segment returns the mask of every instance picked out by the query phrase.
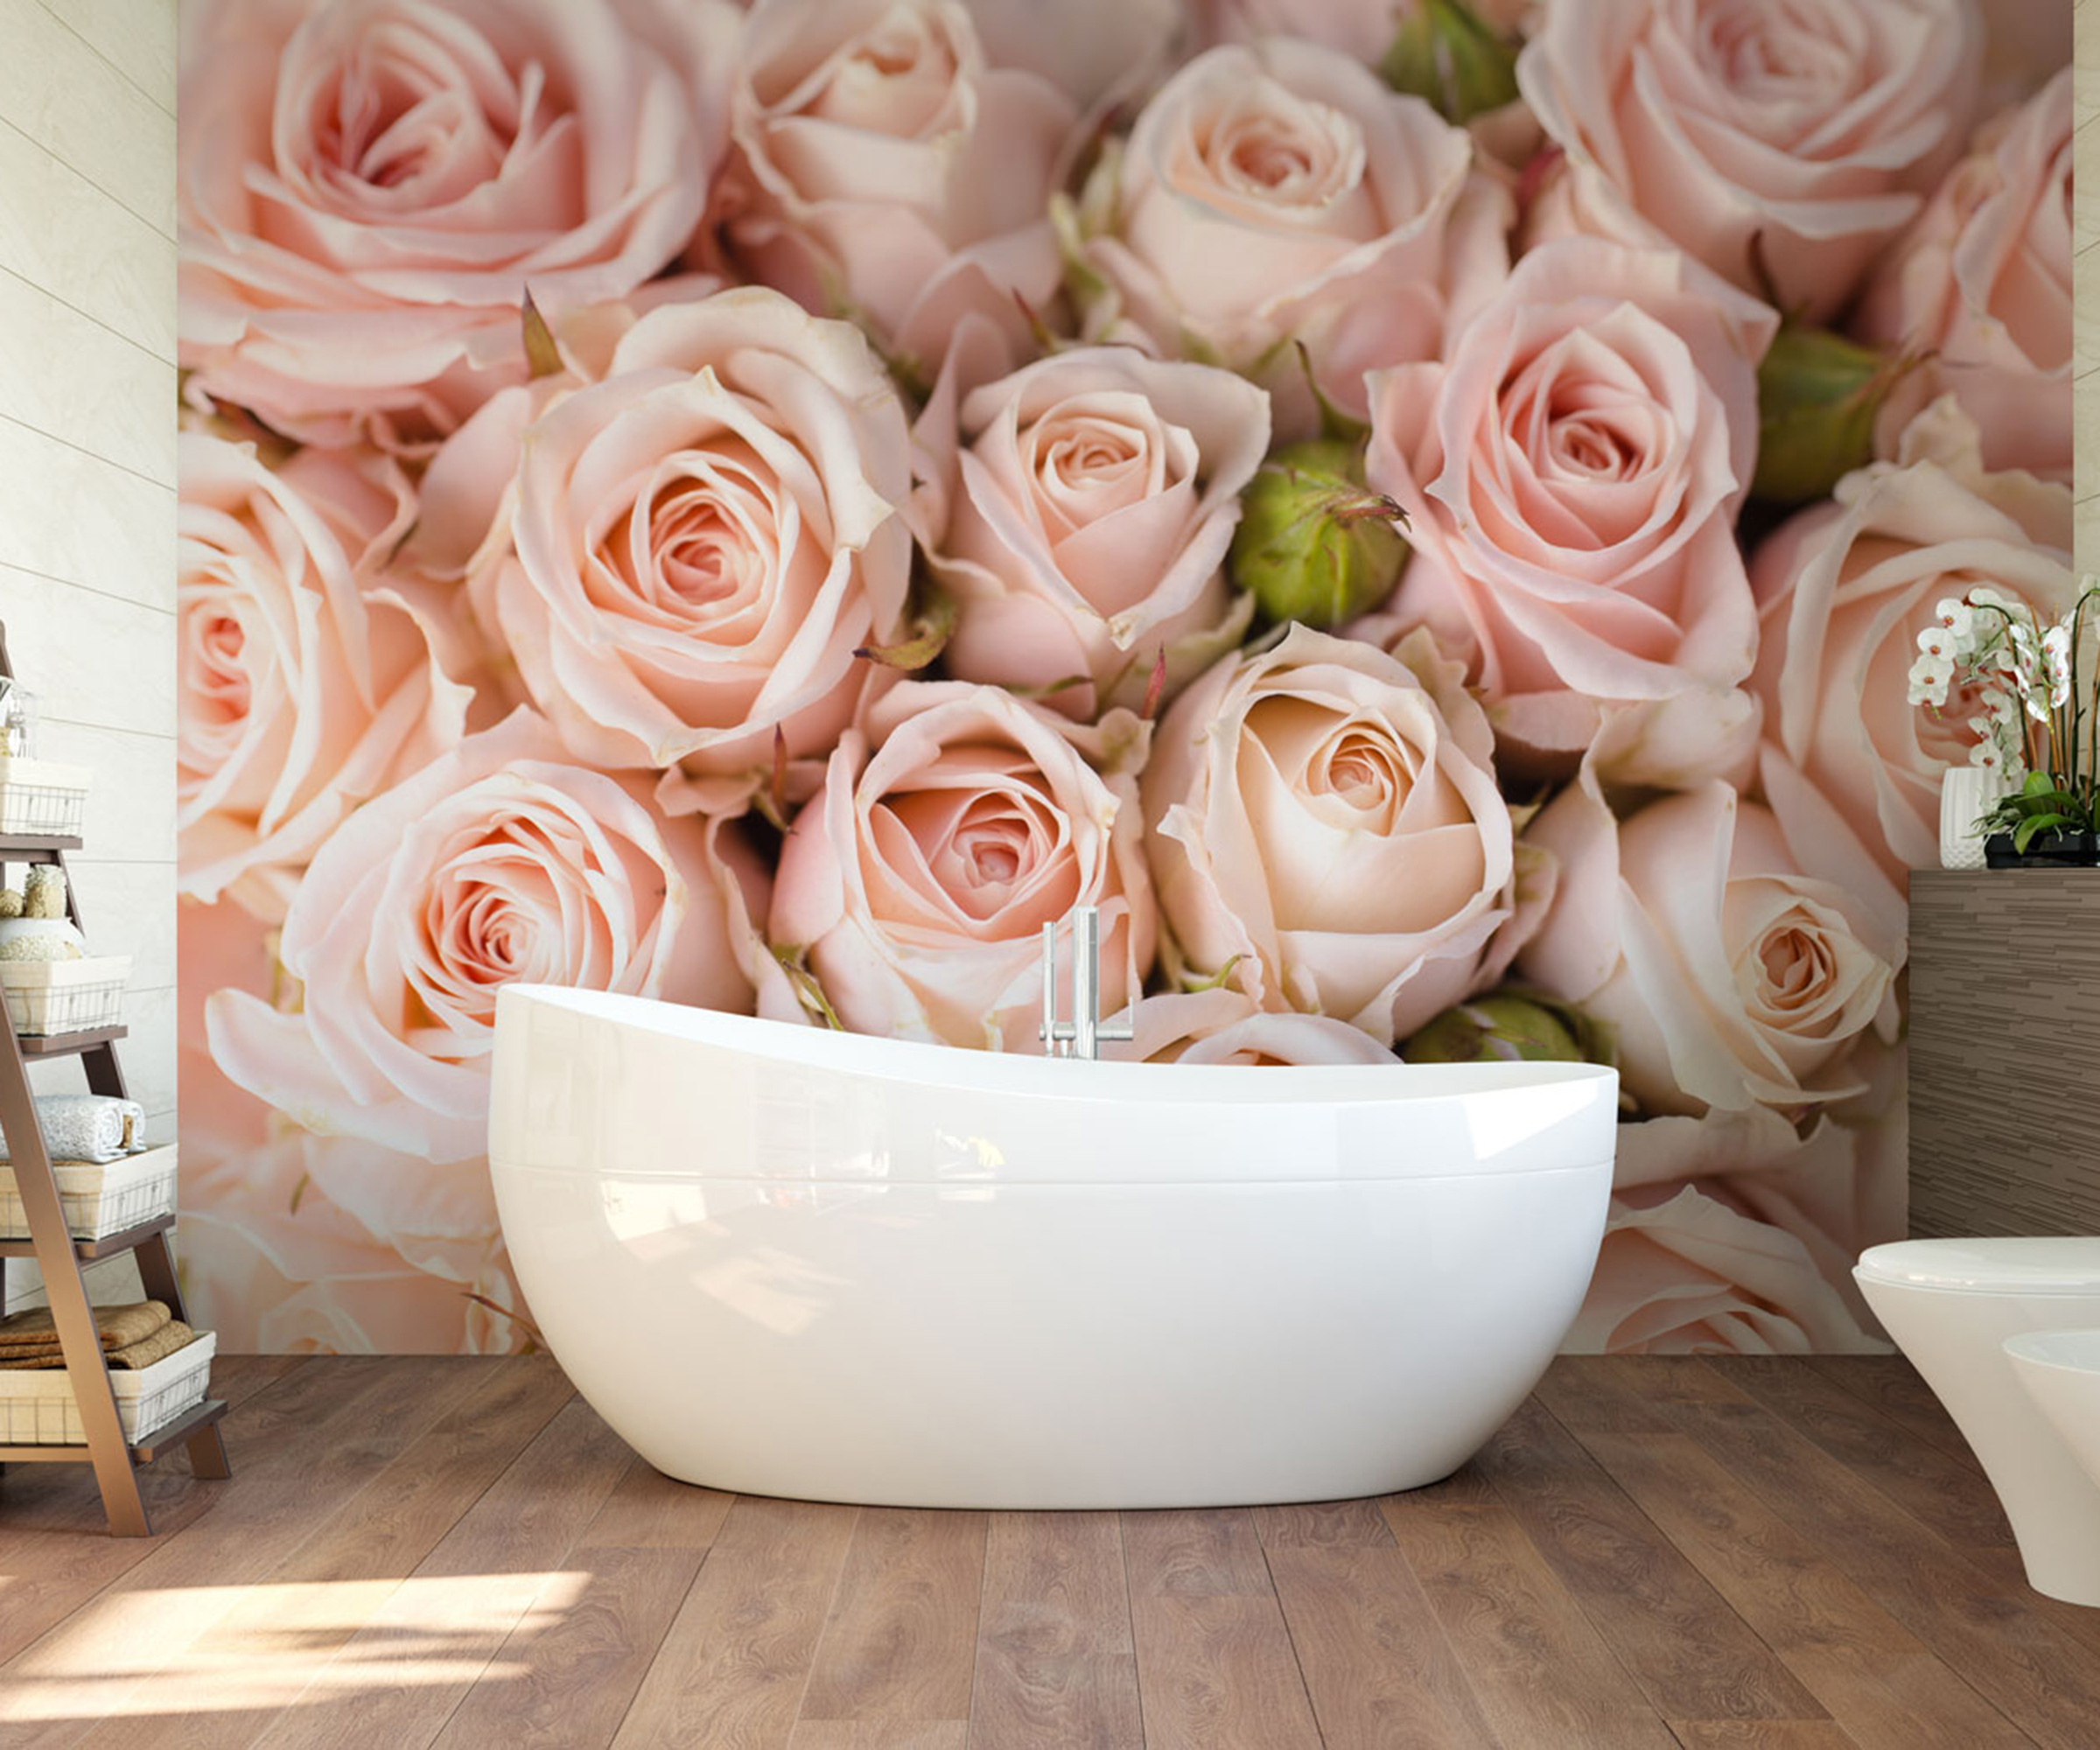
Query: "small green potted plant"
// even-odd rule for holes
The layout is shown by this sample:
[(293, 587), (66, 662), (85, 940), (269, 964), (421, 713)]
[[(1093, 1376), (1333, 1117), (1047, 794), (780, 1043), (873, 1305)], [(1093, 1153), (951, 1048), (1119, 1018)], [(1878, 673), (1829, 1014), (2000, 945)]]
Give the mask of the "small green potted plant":
[(1978, 736), (1970, 763), (1996, 778), (1997, 794), (1975, 819), (1973, 830), (1984, 836), (1985, 859), (1992, 868), (2100, 864), (2095, 830), (2100, 825), (2100, 638), (2094, 609), (2100, 601), (2100, 579), (2088, 576), (2068, 612), (2047, 623), (2030, 606), (1986, 585), (1939, 603), (1936, 622), (1918, 636), (1921, 654), (1909, 670), (1909, 698), (1939, 720), (1970, 708), (1966, 724)]

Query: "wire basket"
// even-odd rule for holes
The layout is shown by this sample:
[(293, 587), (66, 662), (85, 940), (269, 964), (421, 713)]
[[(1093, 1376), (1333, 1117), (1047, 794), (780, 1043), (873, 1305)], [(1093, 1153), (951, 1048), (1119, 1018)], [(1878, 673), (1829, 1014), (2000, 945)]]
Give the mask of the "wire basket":
[[(177, 1192), (177, 1150), (173, 1144), (164, 1144), (105, 1164), (62, 1160), (52, 1163), (66, 1228), (74, 1239), (95, 1241), (142, 1226), (174, 1211)], [(25, 1238), (31, 1236), (11, 1166), (0, 1164), (0, 1238)]]
[(0, 834), (42, 837), (81, 836), (86, 799), (92, 775), (89, 768), (24, 758), (0, 758)]
[(17, 1033), (46, 1036), (116, 1026), (121, 1022), (123, 992), (132, 963), (129, 956), (88, 957), (67, 961), (0, 961), (0, 987), (4, 987), (9, 1018)]
[[(181, 1348), (142, 1368), (111, 1368), (108, 1376), (125, 1438), (136, 1443), (204, 1401), (215, 1348), (215, 1333), (206, 1331)], [(84, 1443), (85, 1435), (69, 1374), (62, 1368), (0, 1370), (0, 1445), (76, 1445)]]

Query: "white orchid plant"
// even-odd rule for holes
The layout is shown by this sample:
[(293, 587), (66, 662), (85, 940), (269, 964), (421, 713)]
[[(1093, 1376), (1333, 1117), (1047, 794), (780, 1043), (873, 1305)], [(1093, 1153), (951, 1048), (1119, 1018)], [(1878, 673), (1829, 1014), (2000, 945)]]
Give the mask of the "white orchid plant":
[(1909, 670), (1909, 702), (1944, 721), (1951, 696), (1973, 710), (1965, 723), (1976, 738), (1969, 756), (1972, 765), (2002, 772), (2006, 794), (1977, 823), (1980, 830), (2008, 833), (2021, 854), (2043, 833), (2090, 833), (2100, 820), (2100, 628), (2088, 623), (2100, 598), (2100, 578), (2087, 576), (2071, 608), (2054, 622), (2046, 622), (2029, 606), (1985, 584), (1938, 603), (1935, 623), (1918, 634), (1919, 655)]

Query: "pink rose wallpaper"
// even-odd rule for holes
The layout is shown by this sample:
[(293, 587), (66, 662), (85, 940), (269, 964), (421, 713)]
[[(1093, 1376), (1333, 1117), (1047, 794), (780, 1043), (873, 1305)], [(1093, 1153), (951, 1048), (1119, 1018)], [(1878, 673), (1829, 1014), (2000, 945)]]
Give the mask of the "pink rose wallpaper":
[[(1978, 732), (1909, 704), (1906, 676), (1940, 598), (1984, 584), (2054, 613), (2072, 600), (2069, 9), (1913, 0), (185, 0), (179, 131), (182, 1261), (198, 1314), (229, 1350), (496, 1353), (536, 1341), (502, 1246), (483, 1152), (495, 990), (514, 979), (562, 984), (975, 1050), (1038, 1051), (1041, 926), (1100, 906), (1104, 1010), (1126, 1015), (1145, 1071), (1560, 1054), (1615, 1063), (1624, 1094), (1612, 1214), (1575, 1349), (1786, 1353), (1881, 1347), (1849, 1264), (1906, 1228), (1906, 872), (1936, 861), (1939, 780)], [(1820, 409), (1803, 351), (1843, 339), (1866, 363), (1854, 404)]]

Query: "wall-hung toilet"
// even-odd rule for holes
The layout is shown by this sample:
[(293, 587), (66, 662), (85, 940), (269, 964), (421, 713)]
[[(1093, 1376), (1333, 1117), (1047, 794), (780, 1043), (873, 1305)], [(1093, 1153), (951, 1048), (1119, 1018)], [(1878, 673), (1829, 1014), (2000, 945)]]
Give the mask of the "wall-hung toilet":
[(1914, 1240), (1873, 1247), (1863, 1254), (1853, 1272), (1872, 1310), (1949, 1411), (1979, 1460), (2011, 1522), (2032, 1586), (2045, 1594), (2074, 1603), (2100, 1606), (2100, 1488), (2025, 1390), (2006, 1350), (2006, 1340), (2027, 1333), (2100, 1327), (2100, 1237)]

